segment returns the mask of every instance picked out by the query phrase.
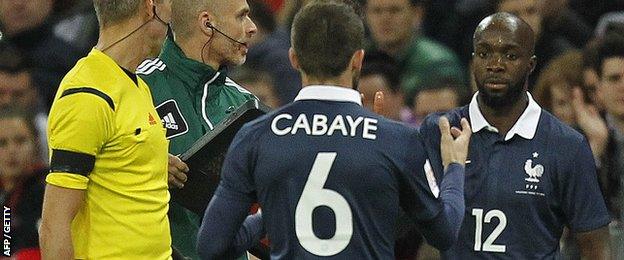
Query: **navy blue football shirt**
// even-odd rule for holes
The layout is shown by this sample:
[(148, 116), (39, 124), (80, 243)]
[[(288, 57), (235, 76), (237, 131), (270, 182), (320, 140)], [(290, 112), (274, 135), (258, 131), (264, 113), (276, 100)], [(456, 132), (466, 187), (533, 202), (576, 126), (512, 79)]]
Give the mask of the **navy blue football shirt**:
[[(469, 105), (446, 113), (452, 125), (458, 126), (462, 117), (469, 118), (473, 132), (466, 165), (465, 200), (465, 216), (457, 242), (442, 255), (446, 259), (550, 259), (555, 257), (559, 249), (559, 242), (564, 226), (568, 226), (573, 232), (586, 232), (608, 225), (609, 217), (598, 184), (594, 160), (589, 146), (583, 136), (542, 109), (527, 92), (529, 104), (519, 119), (505, 136), (498, 135), (498, 130), (488, 123), (478, 108), (476, 93)], [(427, 117), (421, 129), (427, 148), (432, 155), (430, 159), (434, 173), (438, 175), (441, 171), (440, 159), (434, 155), (439, 149), (439, 132), (437, 124), (438, 114)]]
[(397, 218), (401, 208), (421, 227), (427, 239), (435, 246), (443, 248), (450, 246), (456, 237), (463, 215), (463, 165), (451, 164), (440, 185), (440, 200), (434, 196), (427, 181), (423, 167), (427, 157), (422, 140), (417, 130), (374, 114), (362, 107), (359, 92), (348, 88), (327, 86), (308, 86), (302, 89), (295, 102), (245, 125), (236, 136), (226, 156), (220, 184), (206, 212), (199, 237), (199, 251), (208, 257), (220, 250), (216, 244), (239, 244), (233, 233), (249, 233), (245, 226), (239, 230), (249, 204), (257, 201), (261, 205), (264, 224), (271, 244), (271, 259), (313, 259), (325, 257), (339, 259), (393, 259)]

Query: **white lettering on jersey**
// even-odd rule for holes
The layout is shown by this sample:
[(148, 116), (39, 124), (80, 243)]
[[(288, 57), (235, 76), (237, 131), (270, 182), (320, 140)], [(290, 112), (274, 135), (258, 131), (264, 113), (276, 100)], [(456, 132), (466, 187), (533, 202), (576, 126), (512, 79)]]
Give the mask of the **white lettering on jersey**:
[[(325, 135), (330, 136), (337, 134), (347, 137), (347, 136), (354, 137), (358, 136), (366, 139), (375, 140), (376, 136), (378, 119), (363, 117), (357, 117), (337, 115), (336, 117), (329, 119), (327, 115), (319, 114), (314, 114), (311, 121), (305, 114), (299, 114), (293, 122), (293, 116), (289, 114), (280, 114), (273, 118), (271, 125), (271, 129), (273, 133), (279, 136), (283, 136), (289, 134), (293, 135), (297, 134), (300, 130), (304, 131), (306, 135), (319, 136)], [(287, 127), (279, 128), (277, 124), (285, 125)], [(347, 121), (345, 124), (345, 116)]]
[(283, 119), (292, 120), (292, 116), (288, 114), (280, 114), (274, 118), (271, 125), (271, 129), (276, 135), (281, 136), (288, 134), (291, 131), (292, 127), (287, 127), (283, 129), (278, 129), (277, 124), (279, 120)]
[(333, 135), (333, 134), (336, 130), (340, 130), (342, 135), (347, 137), (348, 133), (346, 129), (345, 123), (343, 118), (342, 115), (337, 115), (332, 122), (327, 133), (327, 135)]

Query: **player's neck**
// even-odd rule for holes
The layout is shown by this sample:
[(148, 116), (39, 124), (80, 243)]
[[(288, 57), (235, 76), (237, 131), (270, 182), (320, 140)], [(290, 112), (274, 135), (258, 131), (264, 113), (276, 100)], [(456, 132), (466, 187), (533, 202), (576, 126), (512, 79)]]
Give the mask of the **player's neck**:
[[(129, 21), (117, 24), (111, 25), (105, 28), (101, 28), (100, 31), (98, 42), (95, 48), (103, 52), (112, 59), (120, 66), (130, 71), (135, 71), (138, 65), (150, 55), (150, 44), (145, 44), (146, 38), (144, 35), (146, 30), (140, 29), (129, 36), (127, 35), (140, 26), (141, 26), (141, 22), (137, 20), (129, 20)], [(127, 38), (120, 41), (119, 40), (127, 36)]]
[(514, 103), (508, 106), (500, 107), (493, 108), (486, 105), (480, 101), (480, 97), (478, 97), (478, 102), (479, 108), (482, 114), (487, 121), (498, 130), (501, 136), (505, 136), (518, 120), (528, 106), (528, 98), (526, 94), (524, 94)]
[(338, 77), (330, 78), (324, 78), (312, 77), (302, 73), (302, 83), (303, 87), (314, 85), (326, 85), (342, 87), (348, 88), (352, 88), (353, 82), (352, 78), (351, 73), (344, 73)]

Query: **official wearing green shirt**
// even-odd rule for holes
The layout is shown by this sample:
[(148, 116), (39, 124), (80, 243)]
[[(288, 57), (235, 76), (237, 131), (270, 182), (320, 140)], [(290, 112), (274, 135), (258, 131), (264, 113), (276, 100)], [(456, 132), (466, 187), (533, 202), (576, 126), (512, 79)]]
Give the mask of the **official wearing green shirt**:
[[(169, 154), (178, 155), (189, 149), (194, 142), (211, 130), (241, 104), (256, 97), (227, 77), (226, 65), (241, 65), (245, 60), (247, 52), (247, 43), (256, 32), (256, 26), (248, 17), (249, 7), (245, 0), (217, 1), (177, 0), (172, 2), (172, 34), (165, 40), (162, 51), (158, 58), (144, 61), (137, 69), (137, 74), (143, 78), (151, 89), (154, 104), (163, 124), (167, 131), (166, 136), (170, 141)], [(199, 259), (195, 248), (197, 232), (201, 223), (201, 217), (181, 206), (172, 198), (170, 205), (169, 216), (173, 246), (184, 256)]]

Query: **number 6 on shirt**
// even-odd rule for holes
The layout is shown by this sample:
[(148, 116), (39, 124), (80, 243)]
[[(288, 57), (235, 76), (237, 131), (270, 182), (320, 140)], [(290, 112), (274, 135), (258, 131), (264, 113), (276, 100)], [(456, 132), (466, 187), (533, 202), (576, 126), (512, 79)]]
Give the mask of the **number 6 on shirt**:
[[(350, 241), (353, 234), (352, 212), (346, 199), (336, 191), (323, 188), (330, 172), (331, 167), (337, 155), (337, 152), (320, 152), (317, 155), (296, 208), (295, 213), (295, 227), (296, 235), (302, 247), (310, 253), (320, 256), (332, 256), (337, 254), (346, 248)], [(334, 236), (328, 239), (321, 239), (314, 234), (312, 216), (314, 209), (321, 206), (329, 207), (334, 213), (336, 226)]]

